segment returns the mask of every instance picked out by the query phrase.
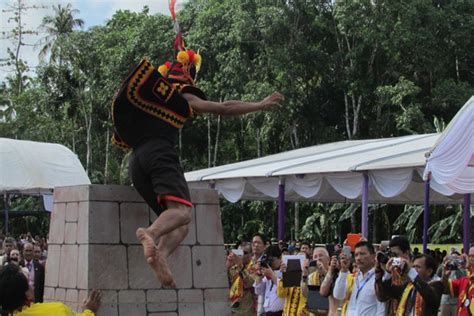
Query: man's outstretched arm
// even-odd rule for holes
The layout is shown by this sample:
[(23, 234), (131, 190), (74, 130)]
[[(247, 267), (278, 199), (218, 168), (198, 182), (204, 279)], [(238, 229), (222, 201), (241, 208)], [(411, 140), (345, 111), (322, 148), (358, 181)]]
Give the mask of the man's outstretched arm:
[(222, 102), (216, 102), (204, 100), (192, 94), (184, 93), (183, 96), (188, 102), (192, 108), (202, 113), (210, 113), (229, 116), (245, 114), (248, 113), (268, 109), (277, 104), (284, 99), (283, 95), (277, 92), (275, 92), (259, 102), (247, 102), (235, 100), (231, 100)]

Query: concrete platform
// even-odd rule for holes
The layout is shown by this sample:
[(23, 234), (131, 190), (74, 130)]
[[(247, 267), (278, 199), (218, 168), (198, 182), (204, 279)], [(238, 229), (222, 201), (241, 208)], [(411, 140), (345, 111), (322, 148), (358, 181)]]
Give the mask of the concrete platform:
[(86, 185), (80, 186), (56, 188), (54, 194), (54, 207), (51, 219), (45, 286), (45, 301), (63, 301), (72, 307), (75, 311), (79, 309), (83, 300), (93, 288), (101, 289), (103, 297), (98, 316), (156, 316), (187, 315), (198, 316), (231, 315), (228, 300), (228, 283), (225, 265), (225, 251), (223, 243), (223, 234), (217, 194), (214, 190), (192, 190), (191, 195), (194, 206), (189, 234), (169, 260), (177, 285), (177, 290), (163, 289), (144, 260), (142, 249), (135, 236), (136, 228), (149, 225), (156, 217), (132, 187), (113, 185)]

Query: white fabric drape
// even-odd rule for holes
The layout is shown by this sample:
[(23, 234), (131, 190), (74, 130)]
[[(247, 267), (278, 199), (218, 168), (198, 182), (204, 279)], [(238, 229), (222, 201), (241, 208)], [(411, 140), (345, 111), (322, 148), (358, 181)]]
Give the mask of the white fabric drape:
[[(452, 189), (445, 185), (443, 185), (437, 182), (435, 178), (434, 180), (433, 177), (430, 181), (430, 188), (435, 191), (445, 196), (450, 196), (456, 193), (456, 192), (452, 190)], [(420, 176), (421, 177), (423, 177), (424, 169), (418, 167), (417, 172)]]
[(474, 175), (473, 166), (469, 166), (469, 162), (474, 161), (474, 97), (471, 97), (464, 107), (458, 113), (441, 136), (431, 153), (428, 159), (424, 174), (425, 180), (431, 172), (431, 178), (441, 185), (444, 185), (454, 191), (461, 194), (474, 192)]
[[(247, 179), (247, 182), (260, 192), (264, 194), (273, 198), (277, 198), (279, 193), (279, 179), (275, 177), (270, 177), (268, 178), (251, 178)], [(285, 191), (289, 191), (292, 189), (287, 185), (285, 185)]]
[(354, 199), (360, 196), (362, 192), (363, 184), (363, 177), (362, 173), (341, 173), (339, 174), (330, 174), (325, 176), (326, 179), (337, 192), (345, 197), (350, 199)]
[(294, 191), (300, 196), (305, 198), (309, 198), (315, 196), (320, 191), (323, 179), (323, 176), (319, 174), (308, 174), (310, 175), (299, 176), (295, 175), (291, 175), (287, 177), (285, 183), (292, 185)]
[(234, 179), (227, 179), (216, 181), (215, 185), (215, 189), (224, 196), (224, 198), (233, 203), (234, 203), (240, 200), (243, 194), (245, 187), (245, 180), (241, 178)]
[(370, 183), (374, 186), (378, 193), (384, 197), (390, 198), (398, 195), (406, 190), (412, 179), (413, 175), (413, 168), (402, 168), (400, 169), (377, 170), (375, 171), (369, 172)]

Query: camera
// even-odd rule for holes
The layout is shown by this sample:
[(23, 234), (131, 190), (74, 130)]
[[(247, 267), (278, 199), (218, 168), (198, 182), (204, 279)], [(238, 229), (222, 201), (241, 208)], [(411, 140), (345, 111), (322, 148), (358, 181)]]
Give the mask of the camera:
[(397, 257), (395, 258), (393, 258), (392, 262), (392, 266), (395, 267), (400, 267), (402, 263), (401, 258)]
[(377, 262), (379, 262), (381, 264), (387, 264), (391, 256), (390, 252), (388, 251), (384, 252), (378, 252), (377, 255)]
[(447, 265), (447, 269), (451, 271), (459, 270), (465, 263), (463, 259), (461, 258), (454, 258), (451, 256), (449, 256), (448, 259)]
[(264, 253), (260, 259), (259, 262), (261, 267), (269, 267), (271, 268), (272, 259), (273, 258)]

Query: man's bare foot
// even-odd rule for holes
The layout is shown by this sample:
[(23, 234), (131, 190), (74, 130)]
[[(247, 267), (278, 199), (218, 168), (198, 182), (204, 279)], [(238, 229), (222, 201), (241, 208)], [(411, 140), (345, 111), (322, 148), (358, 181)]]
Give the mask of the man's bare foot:
[(144, 255), (147, 262), (147, 263), (151, 264), (155, 259), (156, 251), (156, 247), (155, 243), (153, 239), (144, 228), (138, 228), (136, 231), (136, 235), (138, 239), (141, 243), (144, 249)]
[(175, 288), (176, 286), (171, 273), (168, 266), (166, 259), (157, 252), (155, 243), (153, 239), (144, 228), (138, 228), (136, 232), (136, 236), (142, 244), (144, 248), (144, 255), (147, 262), (150, 266), (154, 272), (158, 280), (162, 283), (163, 287), (171, 288)]

